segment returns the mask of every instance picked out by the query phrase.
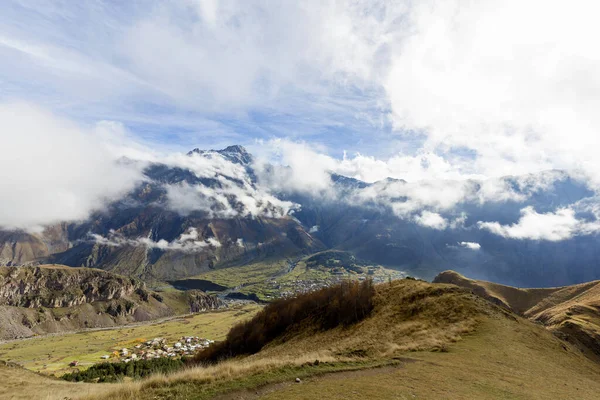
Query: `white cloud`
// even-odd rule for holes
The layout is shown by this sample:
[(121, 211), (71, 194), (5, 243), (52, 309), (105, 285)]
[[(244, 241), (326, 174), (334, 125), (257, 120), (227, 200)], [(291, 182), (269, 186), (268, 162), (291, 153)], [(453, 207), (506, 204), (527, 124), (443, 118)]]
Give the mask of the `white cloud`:
[(600, 165), (595, 153), (600, 141), (597, 131), (600, 126), (600, 118), (596, 111), (600, 103), (600, 51), (592, 39), (600, 35), (600, 28), (593, 17), (600, 9), (598, 3), (587, 1), (573, 1), (566, 7), (561, 2), (529, 1), (485, 1), (470, 2), (457, 0), (443, 1), (432, 0), (416, 2), (408, 15), (406, 35), (395, 43), (388, 76), (384, 84), (391, 101), (396, 127), (413, 129), (426, 134), (425, 149), (469, 149), (476, 153), (471, 165), (472, 170), (490, 176), (527, 173), (552, 168), (581, 168), (596, 175)]
[[(255, 165), (259, 180), (262, 185), (272, 188), (274, 191), (297, 192), (318, 196), (328, 197), (334, 195), (330, 175), (335, 169), (338, 161), (318, 151), (306, 143), (298, 143), (287, 140), (278, 139), (263, 143), (259, 149), (258, 159)], [(270, 168), (269, 162), (274, 162), (283, 168)]]
[(372, 76), (373, 61), (380, 58), (377, 53), (380, 43), (384, 42), (385, 25), (375, 15), (368, 15), (377, 9), (367, 2), (323, 2), (311, 1), (303, 3), (287, 2), (276, 4), (260, 0), (244, 2), (225, 0), (220, 1), (187, 1), (175, 3), (159, 3), (137, 16), (131, 26), (123, 29), (123, 40), (117, 45), (120, 56), (128, 60), (128, 68), (144, 81), (151, 82), (174, 100), (187, 105), (217, 110), (226, 104), (231, 110), (259, 105), (276, 106), (277, 98), (295, 101), (289, 97), (308, 93), (326, 96), (336, 89), (328, 85), (344, 87), (349, 79), (353, 85)]
[(313, 226), (309, 229), (309, 233), (315, 233), (319, 231), (319, 225), (315, 225)]
[[(0, 99), (28, 98), (84, 121), (114, 120), (136, 124), (152, 124), (157, 131), (144, 134), (165, 145), (165, 125), (208, 128), (210, 137), (221, 138), (224, 133), (248, 142), (247, 130), (260, 139), (279, 134), (326, 144), (329, 148), (275, 139), (281, 162), (291, 167), (270, 175), (259, 169), (260, 187), (246, 184), (243, 169), (217, 158), (147, 154), (148, 150), (127, 146), (130, 157), (189, 168), (199, 177), (224, 176), (244, 182), (210, 190), (182, 185), (167, 188), (171, 207), (183, 213), (201, 209), (226, 218), (235, 215), (285, 215), (294, 205), (278, 201), (272, 193), (293, 191), (329, 199), (337, 197), (328, 178), (332, 172), (371, 182), (393, 177), (409, 183), (383, 181), (344, 197), (348, 202), (388, 207), (402, 218), (427, 220), (425, 212), (438, 215), (452, 227), (453, 209), (465, 201), (491, 202), (522, 201), (562, 177), (550, 174), (508, 180), (483, 178), (530, 173), (553, 168), (578, 170), (600, 188), (600, 163), (596, 153), (600, 145), (600, 48), (594, 43), (600, 32), (596, 19), (600, 6), (592, 1), (575, 0), (568, 5), (538, 0), (477, 1), (447, 0), (400, 1), (368, 0), (286, 2), (215, 0), (149, 3), (144, 8), (129, 2), (113, 3), (95, 2), (66, 6), (22, 0), (7, 3), (0, 14), (0, 56), (12, 62), (0, 64)], [(0, 206), (0, 226), (31, 228), (62, 220), (81, 219), (130, 188), (138, 178), (135, 172), (113, 163), (122, 146), (108, 146), (124, 129), (120, 123), (103, 121), (96, 129), (82, 128), (34, 107), (3, 105), (0, 136), (3, 140), (0, 190), (11, 195)], [(333, 148), (340, 156), (345, 147), (365, 150), (338, 160), (325, 153)], [(490, 225), (496, 232), (518, 236), (523, 227)], [(567, 226), (553, 233), (549, 237), (569, 236)], [(569, 224), (569, 215), (557, 214), (557, 224)], [(579, 221), (578, 232), (595, 229)], [(353, 129), (361, 122), (377, 129)], [(369, 153), (386, 154), (379, 159)]]
[(441, 156), (432, 152), (419, 151), (414, 155), (405, 155), (399, 154), (386, 160), (382, 160), (359, 154), (349, 158), (345, 153), (343, 160), (336, 166), (335, 171), (340, 174), (368, 182), (375, 182), (389, 177), (397, 179), (403, 179), (410, 182), (425, 180), (444, 179), (461, 179), (481, 177), (476, 175), (466, 174), (462, 171), (459, 166), (451, 164), (450, 162)]
[(286, 216), (298, 207), (294, 203), (281, 200), (263, 190), (249, 187), (239, 187), (234, 184), (222, 181), (223, 187), (213, 188), (201, 185), (192, 185), (185, 183), (166, 185), (167, 193), (167, 207), (183, 215), (187, 215), (194, 211), (206, 212), (210, 218), (258, 217), (279, 218)]
[(460, 229), (464, 228), (466, 220), (467, 220), (467, 214), (464, 212), (462, 212), (450, 222), (450, 228), (453, 229)]
[[(468, 174), (464, 175), (458, 170), (446, 169), (449, 164), (441, 162), (441, 168), (431, 174), (441, 178), (405, 182), (400, 178), (409, 175), (415, 178), (428, 176), (428, 158), (416, 158), (404, 165), (425, 168), (408, 175), (403, 168), (396, 168), (398, 157), (385, 161), (359, 155), (338, 160), (324, 154), (321, 150), (306, 143), (298, 143), (282, 139), (262, 142), (259, 150), (258, 175), (262, 186), (271, 188), (275, 192), (300, 192), (320, 199), (339, 200), (354, 205), (385, 207), (393, 211), (401, 219), (412, 219), (423, 225), (428, 224), (430, 214), (421, 215), (424, 210), (435, 215), (446, 214), (445, 222), (433, 221), (429, 224), (443, 230), (448, 226), (454, 229), (464, 226), (467, 215), (463, 213), (457, 216), (456, 211), (462, 204), (471, 203), (479, 204), (512, 202), (525, 203), (535, 194), (549, 190), (557, 183), (571, 178), (585, 184), (586, 178), (577, 174), (554, 170), (531, 174), (498, 178), (488, 178)], [(340, 188), (330, 182), (332, 172), (358, 179), (388, 177), (395, 178), (379, 180), (363, 188), (352, 188), (340, 194)], [(266, 160), (277, 166), (265, 168)], [(411, 157), (399, 157), (406, 161)]]
[(142, 177), (134, 165), (116, 162), (120, 156), (116, 145), (125, 140), (121, 132), (113, 132), (104, 124), (97, 129), (79, 126), (71, 121), (57, 117), (38, 107), (23, 103), (0, 104), (0, 192), (2, 196), (0, 211), (0, 226), (4, 228), (36, 230), (45, 225), (61, 222), (85, 219), (92, 211), (102, 209), (109, 201), (117, 199), (131, 189)]
[(214, 152), (207, 152), (203, 154), (194, 153), (189, 155), (178, 153), (170, 154), (155, 160), (170, 166), (191, 170), (198, 178), (215, 178), (222, 176), (233, 179), (247, 181), (247, 174), (245, 168), (241, 165), (233, 163), (218, 153)]
[(481, 245), (479, 243), (473, 242), (459, 242), (458, 245), (467, 249), (474, 250), (479, 250), (481, 249)]
[[(292, 137), (308, 136), (320, 142), (331, 142), (329, 128), (352, 134), (346, 142), (336, 136), (334, 147), (342, 143), (354, 148), (369, 147), (388, 157), (382, 162), (365, 154), (346, 159), (337, 170), (365, 181), (375, 181), (390, 176), (412, 181), (426, 179), (457, 179), (468, 175), (487, 176), (516, 175), (554, 168), (579, 168), (597, 178), (600, 165), (594, 151), (599, 146), (600, 52), (594, 41), (600, 30), (594, 18), (600, 6), (592, 1), (578, 0), (565, 4), (540, 0), (504, 1), (425, 0), (421, 1), (361, 0), (286, 2), (214, 0), (148, 3), (144, 8), (129, 4), (94, 2), (68, 7), (23, 0), (8, 3), (0, 17), (0, 55), (12, 62), (0, 65), (0, 88), (5, 97), (34, 96), (57, 108), (82, 104), (74, 113), (116, 119), (166, 121), (164, 113), (147, 112), (158, 108), (169, 116), (169, 121), (228, 120), (256, 129), (252, 134), (264, 138), (281, 128)], [(352, 132), (359, 120), (388, 134), (373, 135), (373, 130), (361, 129), (362, 134)], [(268, 117), (257, 126), (247, 113), (257, 111)], [(392, 118), (396, 131), (386, 133), (387, 126)], [(219, 123), (217, 130), (231, 128)], [(398, 148), (403, 152), (389, 157)]]
[(212, 186), (206, 186), (201, 184), (193, 185), (186, 182), (165, 185), (167, 192), (167, 200), (169, 208), (183, 215), (187, 215), (194, 211), (206, 212), (212, 218), (256, 217), (279, 218), (286, 216), (299, 207), (292, 202), (281, 200), (270, 193), (270, 188), (254, 184), (251, 180), (243, 166), (233, 163), (215, 151), (203, 154), (177, 155), (165, 157), (160, 161), (166, 164), (190, 170), (199, 178), (211, 178), (217, 183)]
[[(271, 183), (290, 189), (293, 185), (298, 191), (323, 192), (328, 192), (330, 183), (330, 173), (335, 173), (370, 183), (383, 180), (387, 178), (401, 179), (410, 182), (415, 182), (425, 180), (461, 180), (486, 178), (482, 175), (464, 173), (461, 169), (437, 154), (422, 152), (415, 155), (407, 155), (399, 154), (387, 159), (379, 159), (357, 153), (351, 156), (345, 153), (340, 161), (326, 154), (326, 149), (304, 142), (296, 142), (286, 139), (275, 139), (268, 141), (261, 141), (254, 149), (261, 162), (272, 162), (290, 167), (289, 170), (275, 171), (282, 176)], [(259, 168), (263, 166), (259, 162)]]
[(91, 239), (95, 242), (102, 245), (114, 247), (128, 246), (141, 247), (145, 247), (149, 249), (156, 249), (187, 252), (190, 253), (201, 252), (210, 247), (215, 248), (221, 247), (221, 243), (216, 239), (212, 237), (201, 239), (199, 234), (196, 228), (189, 228), (188, 231), (180, 235), (180, 237), (170, 242), (163, 239), (154, 241), (148, 237), (131, 238), (127, 238), (115, 231), (110, 231), (109, 236), (105, 237), (97, 234), (90, 233)]
[(451, 212), (457, 205), (470, 199), (476, 192), (476, 188), (472, 182), (466, 181), (440, 181), (426, 181), (410, 183), (399, 181), (382, 181), (360, 190), (354, 191), (351, 196), (347, 196), (346, 200), (351, 204), (376, 204), (390, 208), (399, 218), (407, 218), (424, 209), (437, 212)]
[(582, 224), (575, 216), (575, 212), (571, 209), (567, 208), (560, 209), (555, 212), (541, 214), (536, 212), (533, 207), (527, 207), (521, 210), (521, 217), (517, 223), (510, 225), (502, 225), (497, 222), (478, 222), (479, 228), (507, 238), (555, 241), (559, 241), (571, 238), (580, 231)]
[(438, 230), (442, 230), (448, 228), (448, 221), (440, 215), (440, 214), (428, 211), (424, 211), (419, 215), (417, 215), (414, 219), (417, 224), (430, 228)]

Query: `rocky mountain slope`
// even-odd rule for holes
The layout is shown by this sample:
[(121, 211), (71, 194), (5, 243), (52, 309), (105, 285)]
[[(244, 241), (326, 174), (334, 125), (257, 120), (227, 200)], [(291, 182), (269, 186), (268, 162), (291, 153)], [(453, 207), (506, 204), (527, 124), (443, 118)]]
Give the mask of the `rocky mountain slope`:
[(130, 193), (83, 221), (61, 223), (46, 227), (40, 232), (0, 231), (0, 265), (20, 265), (32, 263), (57, 263), (71, 266), (100, 268), (151, 282), (181, 279), (217, 269), (266, 261), (291, 259), (329, 249), (349, 251), (365, 261), (407, 271), (428, 280), (447, 268), (470, 276), (520, 286), (556, 286), (600, 279), (599, 237), (596, 233), (567, 235), (559, 240), (514, 238), (482, 228), (481, 221), (510, 227), (517, 223), (528, 206), (542, 216), (576, 204), (581, 221), (592, 221), (594, 208), (587, 202), (596, 195), (581, 180), (562, 171), (549, 171), (521, 177), (508, 177), (487, 181), (463, 181), (409, 182), (393, 179), (370, 183), (332, 173), (327, 189), (295, 189), (295, 182), (286, 167), (258, 165), (242, 146), (231, 146), (221, 150), (194, 150), (173, 159), (143, 165), (144, 180)]
[(45, 265), (32, 267), (0, 267), (0, 339), (10, 339), (38, 334), (121, 325), (127, 323), (148, 320), (221, 307), (223, 303), (217, 298), (198, 291), (158, 293), (147, 289), (144, 283), (105, 271), (87, 268), (74, 268), (57, 265)]
[(498, 305), (536, 322), (542, 323), (551, 331), (558, 336), (575, 345), (585, 354), (596, 361), (600, 361), (600, 280), (576, 285), (562, 287), (535, 289), (524, 289), (501, 285), (490, 282), (469, 279), (453, 271), (444, 271), (434, 279), (434, 283), (448, 283), (469, 289), (474, 293)]

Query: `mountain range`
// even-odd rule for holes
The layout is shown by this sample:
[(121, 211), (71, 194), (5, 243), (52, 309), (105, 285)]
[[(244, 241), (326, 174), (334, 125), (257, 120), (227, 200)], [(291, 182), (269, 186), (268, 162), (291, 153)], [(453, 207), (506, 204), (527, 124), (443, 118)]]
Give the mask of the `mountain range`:
[[(564, 171), (545, 171), (534, 174), (480, 180), (408, 182), (390, 178), (372, 183), (334, 173), (313, 179), (285, 166), (259, 162), (241, 146), (231, 146), (221, 150), (194, 150), (174, 158), (149, 162), (121, 160), (140, 169), (142, 176), (135, 189), (81, 221), (60, 221), (33, 231), (0, 229), (0, 263), (6, 265), (44, 264), (49, 263), (104, 269), (150, 282), (159, 282), (190, 277), (207, 271), (269, 260), (285, 260), (330, 249), (347, 251), (368, 262), (403, 271), (429, 280), (443, 270), (451, 269), (474, 278), (491, 280), (509, 285), (542, 287), (566, 285), (600, 279), (600, 256), (594, 206), (595, 192), (577, 174)], [(551, 217), (566, 222), (558, 228), (548, 229), (544, 224)]]

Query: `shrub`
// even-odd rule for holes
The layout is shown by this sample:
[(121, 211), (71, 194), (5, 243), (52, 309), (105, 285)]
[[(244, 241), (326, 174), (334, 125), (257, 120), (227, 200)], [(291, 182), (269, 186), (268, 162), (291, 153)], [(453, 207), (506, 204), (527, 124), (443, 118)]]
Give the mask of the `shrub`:
[(77, 371), (70, 373), (64, 374), (61, 378), (68, 381), (81, 382), (81, 381), (90, 382), (115, 382), (123, 379), (123, 377), (140, 378), (148, 376), (155, 373), (166, 373), (173, 372), (180, 369), (184, 366), (184, 360), (180, 359), (158, 358), (160, 359), (141, 360), (137, 360), (126, 363), (122, 362), (118, 363), (112, 363), (106, 362), (94, 365), (85, 371)]
[(371, 280), (366, 280), (362, 282), (346, 281), (338, 285), (290, 298), (277, 300), (271, 303), (249, 321), (235, 325), (229, 332), (225, 341), (216, 344), (200, 353), (195, 357), (195, 361), (201, 363), (212, 363), (235, 356), (257, 353), (269, 342), (287, 332), (293, 327), (306, 322), (311, 323), (319, 329), (325, 330), (334, 328), (338, 326), (347, 326), (362, 320), (370, 314), (373, 308), (373, 299), (375, 290)]

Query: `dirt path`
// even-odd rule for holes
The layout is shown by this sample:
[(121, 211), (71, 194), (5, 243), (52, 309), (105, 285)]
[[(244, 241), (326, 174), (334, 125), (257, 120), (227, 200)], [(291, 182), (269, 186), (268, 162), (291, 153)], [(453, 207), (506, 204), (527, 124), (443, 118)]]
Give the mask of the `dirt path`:
[(329, 372), (316, 375), (306, 378), (300, 382), (289, 381), (264, 385), (259, 387), (230, 392), (214, 397), (213, 400), (256, 400), (266, 395), (286, 388), (293, 385), (300, 385), (310, 383), (325, 381), (343, 380), (374, 376), (393, 372), (398, 369), (402, 368), (407, 364), (416, 362), (421, 360), (403, 357), (396, 360), (400, 363), (390, 366), (374, 367), (350, 371)]

